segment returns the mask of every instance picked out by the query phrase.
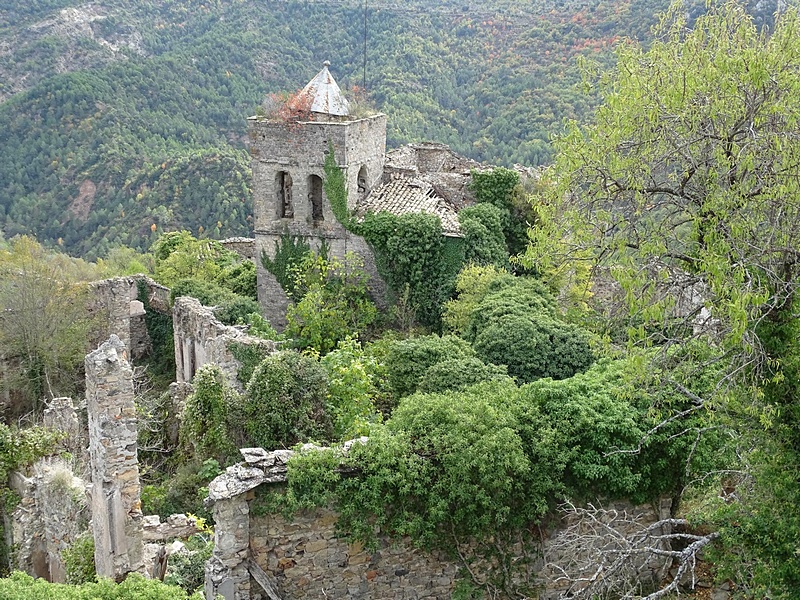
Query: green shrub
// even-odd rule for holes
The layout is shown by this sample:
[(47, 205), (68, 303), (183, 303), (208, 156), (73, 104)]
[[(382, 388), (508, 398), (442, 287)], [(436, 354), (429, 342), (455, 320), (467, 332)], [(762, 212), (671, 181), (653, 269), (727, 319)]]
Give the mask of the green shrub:
[(495, 319), (479, 332), (473, 344), (476, 353), (485, 363), (504, 364), (508, 367), (508, 373), (520, 383), (528, 383), (540, 378), (565, 379), (585, 370), (592, 364), (594, 358), (586, 332), (575, 326), (537, 315), (527, 316), (516, 314), (508, 314)]
[(519, 174), (515, 171), (502, 167), (482, 172), (473, 170), (471, 174), (472, 180), (469, 188), (475, 192), (478, 203), (487, 203), (500, 210), (502, 221), (502, 229), (508, 254), (514, 255), (524, 251), (528, 243), (527, 232), (529, 225), (533, 223), (535, 215), (530, 204), (521, 189)]
[(295, 290), (302, 290), (303, 294), (287, 311), (286, 336), (293, 338), (296, 346), (301, 349), (312, 348), (323, 355), (335, 348), (339, 341), (356, 336), (365, 331), (376, 319), (377, 309), (369, 297), (366, 281), (367, 277), (358, 258), (351, 254), (346, 257), (344, 263), (318, 255), (312, 254), (297, 268)]
[(175, 283), (171, 290), (171, 303), (178, 296), (189, 296), (197, 299), (205, 306), (215, 307), (215, 315), (223, 323), (229, 325), (245, 324), (250, 314), (259, 312), (260, 308), (258, 302), (250, 298), (240, 296), (212, 281), (206, 281), (198, 279), (183, 279)]
[[(288, 512), (319, 506), (333, 506), (339, 514), (338, 528), (350, 538), (374, 543), (376, 531), (397, 538), (408, 535), (418, 545), (452, 549), (454, 543), (470, 540), (476, 553), (496, 551), (504, 542), (517, 543), (521, 532), (529, 531), (562, 498), (615, 500), (623, 496), (642, 503), (683, 488), (687, 459), (695, 453), (709, 454), (705, 437), (695, 447), (674, 435), (685, 428), (701, 426), (703, 418), (692, 415), (670, 424), (657, 440), (645, 436), (655, 424), (648, 397), (632, 390), (623, 375), (624, 365), (604, 360), (582, 374), (560, 382), (546, 379), (518, 388), (510, 380), (484, 382), (457, 392), (412, 395), (402, 400), (387, 423), (374, 427), (366, 444), (355, 444), (345, 458), (335, 448), (321, 452), (307, 451), (291, 459), (285, 496), (268, 503), (274, 510), (280, 501)], [(653, 471), (649, 465), (669, 460), (682, 468)], [(636, 452), (641, 440), (646, 460)], [(509, 568), (527, 568), (523, 562)]]
[(422, 378), (430, 367), (442, 361), (457, 358), (466, 358), (474, 356), (475, 352), (469, 344), (460, 338), (450, 335), (440, 337), (436, 335), (431, 335), (392, 342), (389, 347), (389, 352), (386, 358), (386, 364), (388, 383), (394, 395), (398, 399), (416, 392)]
[(195, 535), (188, 539), (184, 551), (170, 555), (168, 565), (167, 573), (164, 579), (164, 584), (180, 587), (188, 594), (195, 592), (202, 593), (205, 579), (205, 564), (211, 557), (214, 548), (213, 537), (213, 531), (209, 529), (207, 533)]
[(535, 279), (518, 277), (514, 278), (498, 277), (489, 284), (489, 291), (475, 307), (469, 317), (469, 323), (465, 332), (465, 338), (470, 341), (474, 341), (479, 333), (488, 325), (500, 317), (513, 314), (521, 316), (542, 315), (554, 319), (559, 317), (558, 309), (555, 297), (543, 283)]
[(238, 394), (227, 384), (225, 376), (217, 365), (205, 365), (199, 369), (193, 380), (194, 391), (187, 399), (182, 422), (180, 428), (180, 442), (182, 447), (190, 451), (193, 458), (200, 462), (212, 458), (224, 464), (238, 456), (238, 450), (229, 432), (234, 426), (230, 421), (233, 406), (239, 403)]
[(225, 267), (216, 282), (238, 295), (248, 298), (254, 301), (258, 301), (257, 290), (257, 276), (255, 263), (250, 260), (244, 260), (229, 266)]
[(158, 514), (163, 520), (174, 513), (192, 514), (207, 520), (211, 520), (212, 516), (205, 507), (204, 500), (208, 492), (206, 485), (222, 472), (220, 465), (215, 459), (208, 459), (201, 463), (194, 461), (182, 463), (174, 474), (166, 480), (155, 484), (144, 485), (142, 489), (142, 509), (144, 514)]
[(513, 284), (516, 280), (511, 274), (492, 265), (482, 265), (468, 264), (458, 274), (455, 285), (456, 293), (456, 298), (446, 301), (443, 308), (443, 323), (445, 330), (463, 336), (468, 328), (472, 313), (480, 302), (491, 292)]
[(38, 426), (22, 429), (16, 429), (0, 423), (0, 486), (5, 486), (11, 472), (33, 464), (37, 459), (50, 454), (56, 449), (58, 442), (64, 438), (64, 433)]
[(192, 279), (199, 281), (214, 282), (218, 280), (226, 268), (239, 262), (239, 257), (234, 253), (225, 249), (218, 241), (207, 239), (196, 239), (187, 231), (165, 233), (155, 242), (152, 249), (155, 259), (155, 279), (164, 285), (172, 287), (181, 280)]
[(122, 583), (117, 584), (110, 580), (105, 579), (95, 583), (88, 583), (78, 586), (50, 583), (41, 578), (37, 579), (20, 572), (15, 572), (8, 578), (0, 578), (0, 596), (5, 600), (51, 600), (55, 598), (61, 600), (202, 600), (202, 595), (198, 593), (190, 597), (181, 588), (167, 585), (159, 581), (148, 579), (137, 573), (131, 573)]
[(340, 342), (337, 349), (324, 356), (320, 362), (328, 376), (327, 410), (332, 420), (335, 439), (344, 440), (363, 435), (368, 435), (371, 423), (380, 422), (381, 416), (372, 400), (379, 395), (378, 383), (383, 371), (382, 365), (373, 357), (364, 352), (357, 340), (349, 339)]
[[(237, 372), (237, 378), (244, 388), (248, 384), (255, 370), (258, 366), (269, 354), (268, 350), (258, 345), (250, 344), (245, 344), (238, 342), (229, 342), (228, 348), (236, 360), (241, 364)], [(266, 320), (256, 314), (251, 314), (250, 317), (256, 325), (257, 331), (248, 330), (249, 333), (267, 332), (270, 330), (274, 331)]]
[(422, 378), (417, 390), (422, 393), (442, 393), (448, 391), (456, 391), (484, 381), (503, 381), (510, 380), (506, 367), (492, 364), (486, 364), (476, 357), (469, 358), (459, 358), (442, 361), (429, 367)]
[(61, 551), (62, 561), (63, 559), (66, 575), (66, 583), (78, 585), (96, 581), (95, 555), (94, 557), (95, 547), (93, 535), (89, 532), (84, 532), (68, 547)]
[(328, 382), (326, 372), (316, 359), (291, 351), (282, 351), (266, 358), (256, 369), (247, 387), (244, 408), (244, 427), (251, 444), (267, 449), (289, 447), (301, 442), (330, 439), (332, 425), (325, 409)]
[(231, 293), (232, 295), (222, 300), (216, 307), (214, 311), (216, 317), (223, 323), (227, 325), (243, 325), (248, 323), (249, 316), (253, 313), (259, 311), (260, 307), (257, 301)]

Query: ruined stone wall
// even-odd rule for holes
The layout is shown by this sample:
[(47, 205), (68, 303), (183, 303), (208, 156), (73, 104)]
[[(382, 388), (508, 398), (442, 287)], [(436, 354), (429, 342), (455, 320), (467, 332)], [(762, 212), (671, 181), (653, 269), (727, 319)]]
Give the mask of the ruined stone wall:
[(142, 519), (137, 444), (137, 420), (134, 402), (133, 376), (126, 347), (115, 334), (85, 359), (87, 407), (89, 418), (89, 446), (91, 461), (91, 507), (93, 531), (95, 543), (95, 562), (98, 576), (119, 579), (131, 571), (143, 571)]
[(144, 318), (145, 312), (143, 303), (138, 300), (138, 282), (143, 281), (147, 289), (149, 303), (152, 309), (169, 315), (169, 289), (142, 275), (118, 277), (91, 283), (91, 299), (90, 311), (100, 315), (102, 320), (108, 326), (101, 328), (99, 339), (93, 340), (95, 346), (112, 334), (117, 336), (129, 350), (132, 358), (136, 359), (146, 355), (152, 349)]
[(254, 261), (256, 257), (255, 246), (255, 240), (252, 238), (236, 237), (222, 240), (219, 242), (225, 249), (236, 253), (243, 259), (252, 260)]
[[(441, 553), (431, 553), (415, 548), (409, 540), (397, 541), (381, 537), (378, 548), (372, 552), (359, 543), (349, 544), (336, 537), (337, 514), (328, 510), (319, 509), (296, 516), (289, 522), (280, 515), (250, 518), (250, 545), (252, 558), (274, 581), (281, 597), (294, 600), (317, 598), (365, 600), (397, 598), (442, 599), (450, 598), (455, 585), (459, 565)], [(252, 583), (251, 590), (258, 589)]]
[(11, 476), (12, 489), (19, 495), (21, 500), (11, 515), (10, 541), (15, 550), (13, 567), (37, 577), (41, 577), (53, 582), (62, 583), (66, 581), (66, 572), (61, 553), (72, 544), (87, 527), (89, 518), (85, 483), (73, 474), (71, 466), (60, 458), (46, 458), (36, 462), (31, 478), (17, 472)]
[[(288, 462), (294, 452), (290, 450), (266, 451), (259, 448), (241, 450), (245, 463), (231, 467), (209, 484), (209, 503), (213, 504), (216, 536), (214, 554), (206, 566), (206, 598), (211, 600), (219, 593), (227, 600), (248, 600), (268, 597), (273, 600), (336, 599), (449, 599), (463, 574), (460, 561), (436, 552), (423, 552), (409, 541), (379, 536), (377, 549), (369, 550), (359, 543), (349, 544), (336, 537), (336, 513), (326, 509), (317, 509), (296, 515), (289, 521), (279, 514), (259, 516), (250, 508), (258, 487), (285, 483)], [(634, 506), (627, 502), (614, 503), (611, 508), (635, 516), (638, 527), (669, 517), (671, 503), (667, 499), (658, 506), (646, 505)], [(524, 550), (528, 555), (546, 556), (553, 561), (575, 561), (575, 556), (559, 557), (560, 530), (557, 523), (543, 533), (541, 545)], [(542, 586), (540, 600), (555, 600), (567, 588), (556, 569), (544, 570), (540, 561), (535, 575)], [(657, 581), (664, 575), (665, 561), (657, 557), (651, 566), (651, 577)], [(497, 566), (480, 562), (472, 564), (473, 569), (493, 569)], [(345, 443), (342, 451), (345, 455), (354, 443), (363, 442), (366, 438)], [(609, 535), (626, 535), (621, 527), (617, 532), (610, 531)], [(515, 548), (510, 551), (521, 557), (523, 549)]]
[(277, 349), (276, 343), (247, 335), (241, 328), (226, 326), (215, 317), (212, 309), (204, 306), (196, 299), (189, 297), (175, 298), (173, 309), (173, 324), (177, 383), (189, 383), (200, 368), (207, 364), (215, 364), (223, 371), (232, 385), (242, 392), (242, 387), (237, 378), (240, 363), (234, 356), (230, 348), (233, 343), (258, 346), (270, 353)]

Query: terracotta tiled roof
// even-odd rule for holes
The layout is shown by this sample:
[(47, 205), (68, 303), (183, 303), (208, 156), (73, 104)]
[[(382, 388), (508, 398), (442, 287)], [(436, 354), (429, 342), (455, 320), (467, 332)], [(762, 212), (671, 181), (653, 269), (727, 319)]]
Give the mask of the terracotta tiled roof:
[(420, 178), (406, 177), (395, 175), (390, 181), (375, 188), (359, 203), (357, 214), (363, 215), (368, 212), (380, 212), (385, 211), (398, 216), (413, 213), (421, 213), (434, 214), (440, 217), (444, 235), (450, 237), (461, 237), (457, 211), (439, 195), (431, 184)]

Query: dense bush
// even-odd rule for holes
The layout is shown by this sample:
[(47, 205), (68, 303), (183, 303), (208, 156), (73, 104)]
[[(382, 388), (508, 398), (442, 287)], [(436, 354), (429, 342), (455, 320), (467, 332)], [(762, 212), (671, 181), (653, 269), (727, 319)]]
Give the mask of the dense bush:
[(66, 583), (79, 585), (96, 581), (95, 550), (94, 536), (88, 531), (82, 534), (76, 539), (66, 548), (61, 551), (61, 554), (66, 574)]
[(455, 285), (456, 297), (445, 302), (443, 309), (443, 323), (445, 330), (463, 336), (468, 328), (472, 313), (480, 302), (491, 292), (512, 284), (517, 280), (509, 273), (492, 265), (482, 265), (468, 264), (458, 274)]
[(211, 519), (211, 515), (204, 505), (204, 500), (208, 493), (207, 484), (222, 472), (220, 465), (215, 459), (208, 459), (201, 463), (194, 461), (182, 462), (173, 475), (166, 479), (155, 484), (147, 484), (142, 486), (141, 500), (144, 514), (156, 514), (164, 519), (173, 514), (192, 514), (205, 519)]
[(588, 368), (594, 360), (587, 333), (576, 326), (538, 315), (525, 316), (518, 314), (507, 314), (494, 319), (482, 329), (475, 339), (473, 345), (478, 356), (486, 362), (507, 365), (509, 374), (520, 383), (527, 383), (546, 376), (555, 379), (565, 379)]
[(316, 359), (291, 351), (282, 351), (266, 358), (256, 369), (247, 387), (244, 406), (245, 431), (251, 444), (267, 449), (286, 447), (311, 440), (321, 441), (331, 438), (331, 422), (325, 408), (328, 383), (326, 372)]
[(428, 368), (421, 380), (417, 390), (422, 393), (440, 393), (448, 391), (457, 391), (484, 381), (503, 381), (510, 380), (506, 367), (492, 364), (486, 364), (476, 357), (450, 359), (435, 364)]
[(555, 297), (543, 283), (535, 279), (529, 278), (510, 278), (500, 277), (489, 284), (489, 291), (480, 302), (475, 305), (469, 317), (469, 323), (464, 334), (466, 339), (473, 342), (478, 334), (488, 325), (500, 317), (512, 314), (521, 316), (542, 315), (553, 319), (558, 318), (558, 309)]
[(471, 341), (477, 354), (484, 362), (507, 365), (509, 374), (520, 383), (530, 382), (542, 377), (567, 378), (588, 368), (594, 360), (587, 333), (578, 327), (561, 321), (555, 299), (543, 283), (535, 279), (502, 277), (491, 278), (491, 274), (480, 273), (479, 281), (486, 293), (478, 303), (474, 294), (451, 304), (449, 313), (454, 324), (463, 327), (465, 307), (473, 306), (464, 336)]
[(235, 427), (230, 421), (230, 417), (239, 401), (238, 395), (227, 383), (221, 369), (215, 365), (205, 365), (199, 369), (193, 380), (194, 391), (187, 399), (180, 430), (180, 438), (181, 446), (188, 451), (189, 456), (200, 462), (212, 458), (224, 464), (239, 455), (229, 430)]
[(326, 371), (329, 379), (327, 402), (327, 409), (333, 424), (335, 439), (344, 440), (363, 435), (367, 435), (371, 424), (380, 421), (381, 416), (376, 407), (375, 400), (379, 398), (384, 369), (382, 364), (373, 356), (366, 354), (357, 341), (352, 339), (347, 339), (340, 343), (337, 349), (329, 353), (319, 361)]
[(430, 335), (391, 342), (386, 360), (387, 377), (389, 385), (396, 398), (402, 398), (415, 392), (427, 370), (432, 366), (445, 360), (459, 358), (468, 358), (476, 354), (469, 344), (460, 338), (450, 335), (440, 337), (436, 335)]
[(110, 580), (102, 580), (96, 583), (88, 583), (78, 586), (50, 583), (42, 579), (37, 579), (20, 572), (15, 572), (8, 578), (0, 578), (0, 596), (5, 600), (51, 600), (55, 598), (61, 600), (203, 600), (200, 593), (189, 596), (181, 588), (167, 585), (159, 581), (148, 579), (137, 573), (131, 573), (122, 583), (117, 584)]
[[(673, 435), (686, 427), (698, 427), (703, 419), (695, 415), (670, 425), (662, 438), (647, 437), (655, 422), (649, 403), (629, 389), (620, 364), (602, 361), (585, 373), (563, 381), (543, 380), (518, 388), (511, 382), (485, 382), (458, 392), (413, 395), (404, 399), (384, 426), (375, 426), (367, 443), (353, 446), (345, 459), (334, 450), (302, 453), (290, 462), (288, 489), (284, 501), (290, 509), (333, 503), (340, 515), (339, 525), (345, 533), (360, 539), (373, 540), (376, 529), (394, 536), (410, 535), (418, 544), (452, 547), (453, 536), (491, 543), (507, 532), (519, 531), (540, 520), (553, 504), (565, 496), (576, 500), (628, 498), (642, 502), (681, 489), (694, 452), (704, 453), (705, 437), (696, 447)], [(682, 468), (654, 471), (648, 467), (658, 460), (671, 461)], [(646, 461), (634, 451), (644, 439), (642, 451), (648, 454)], [(350, 475), (341, 478), (342, 462)]]
[(229, 325), (246, 324), (250, 314), (259, 312), (260, 308), (258, 302), (248, 297), (238, 295), (228, 289), (213, 282), (200, 279), (183, 279), (176, 282), (171, 289), (171, 301), (180, 296), (190, 296), (200, 301), (203, 305), (213, 307), (215, 315), (222, 323)]
[(218, 282), (236, 294), (250, 299), (254, 301), (258, 301), (257, 290), (257, 275), (255, 263), (250, 260), (242, 260), (242, 261), (225, 267), (218, 278)]
[(515, 171), (501, 167), (487, 171), (479, 171), (473, 170), (471, 174), (472, 179), (470, 187), (475, 194), (479, 204), (485, 203), (497, 208), (501, 221), (506, 250), (509, 254), (514, 255), (524, 251), (528, 243), (527, 229), (534, 221), (534, 214), (531, 206), (521, 189), (519, 174)]
[(272, 258), (262, 250), (261, 261), (265, 269), (274, 276), (281, 287), (288, 296), (296, 299), (298, 295), (295, 290), (297, 277), (295, 273), (311, 252), (309, 244), (303, 239), (291, 234), (287, 231), (281, 235), (280, 239), (275, 242), (274, 256)]
[(183, 550), (170, 555), (167, 572), (163, 583), (180, 587), (189, 594), (195, 592), (202, 593), (205, 579), (205, 564), (211, 557), (214, 548), (213, 537), (213, 530), (206, 525), (204, 520), (198, 518), (198, 527), (203, 532), (192, 536), (187, 540)]

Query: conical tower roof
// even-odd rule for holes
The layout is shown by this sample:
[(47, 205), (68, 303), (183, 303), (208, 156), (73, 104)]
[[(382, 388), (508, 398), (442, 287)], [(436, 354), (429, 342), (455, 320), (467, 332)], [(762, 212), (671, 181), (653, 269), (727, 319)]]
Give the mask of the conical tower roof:
[(347, 116), (349, 112), (348, 102), (328, 69), (330, 62), (326, 60), (322, 69), (291, 102), (290, 108), (298, 110), (309, 110), (316, 113), (339, 116)]

